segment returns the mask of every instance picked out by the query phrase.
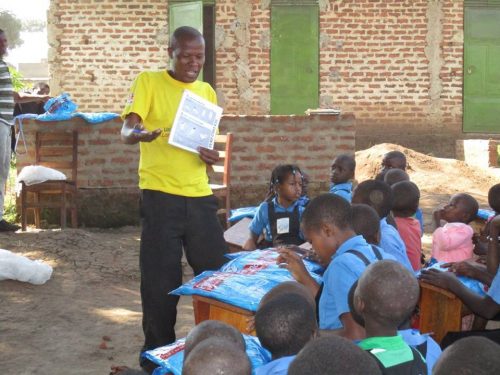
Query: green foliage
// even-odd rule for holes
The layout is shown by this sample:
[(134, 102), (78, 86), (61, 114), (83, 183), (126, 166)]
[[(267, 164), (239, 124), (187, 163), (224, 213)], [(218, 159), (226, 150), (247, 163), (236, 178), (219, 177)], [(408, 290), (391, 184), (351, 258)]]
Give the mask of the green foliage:
[(29, 85), (28, 85), (22, 80), (23, 78), (22, 74), (14, 68), (9, 66), (9, 70), (11, 77), (14, 91), (18, 92), (25, 89), (29, 88)]
[(7, 10), (0, 10), (0, 28), (4, 31), (8, 41), (9, 48), (14, 48), (22, 45), (23, 41), (21, 38), (20, 33), (22, 28), (22, 24), (21, 20)]

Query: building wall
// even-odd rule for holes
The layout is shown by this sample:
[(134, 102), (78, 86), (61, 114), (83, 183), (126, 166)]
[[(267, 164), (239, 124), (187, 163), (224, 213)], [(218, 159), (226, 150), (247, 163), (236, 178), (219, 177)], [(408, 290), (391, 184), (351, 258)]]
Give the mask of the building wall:
[[(455, 139), (462, 137), (463, 33), (463, 0), (319, 0), (320, 18), (320, 107), (340, 107), (344, 113), (353, 113), (357, 120), (356, 148), (361, 149), (380, 142), (393, 142), (441, 156), (454, 156)], [(133, 78), (143, 69), (161, 69), (167, 67), (168, 21), (168, 0), (51, 0), (49, 15), (50, 69), (53, 92), (70, 92), (82, 111), (120, 111)], [(217, 94), (227, 114), (268, 115), (270, 108), (270, 0), (216, 0), (215, 32)]]
[[(272, 168), (281, 163), (296, 163), (308, 174), (310, 183), (310, 192), (313, 196), (328, 189), (330, 166), (333, 155), (342, 152), (354, 152), (355, 122), (353, 115), (335, 116), (314, 115), (316, 116), (224, 116), (221, 122), (221, 133), (231, 131), (234, 135), (231, 186), (232, 207), (256, 205), (265, 197)], [(23, 120), (23, 126), (27, 152), (22, 141), (19, 145), (16, 166), (19, 173), (23, 167), (35, 163), (35, 135), (36, 131), (53, 132), (77, 130), (79, 134), (78, 155), (79, 220), (80, 225), (106, 227), (138, 223), (138, 207), (139, 195), (137, 174), (139, 151), (138, 145), (125, 145), (120, 140), (121, 119), (117, 119), (97, 124), (89, 124), (80, 118), (75, 118), (71, 120), (58, 122), (41, 122), (33, 120)]]

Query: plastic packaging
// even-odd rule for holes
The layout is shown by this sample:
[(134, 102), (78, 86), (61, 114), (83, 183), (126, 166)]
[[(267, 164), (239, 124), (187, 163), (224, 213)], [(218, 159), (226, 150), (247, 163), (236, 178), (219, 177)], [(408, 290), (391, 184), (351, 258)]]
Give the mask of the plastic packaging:
[(31, 165), (23, 168), (19, 174), (16, 179), (16, 183), (24, 182), (28, 186), (40, 183), (51, 180), (66, 180), (67, 178), (64, 173), (54, 169), (43, 166), (35, 165)]
[(257, 211), (258, 207), (252, 206), (254, 207), (244, 207), (236, 209), (231, 210), (231, 214), (228, 220), (232, 223), (240, 220), (246, 217), (253, 218), (255, 215)]
[[(184, 358), (184, 351), (185, 337), (172, 344), (144, 352), (142, 356), (154, 363), (161, 366), (153, 371), (153, 375), (164, 375), (170, 373), (177, 375), (181, 375)], [(269, 352), (261, 346), (257, 337), (247, 335), (243, 335), (246, 346), (246, 352), (250, 360), (252, 367), (252, 373), (254, 373), (255, 369), (267, 363), (271, 360), (271, 356)]]
[(32, 284), (39, 285), (43, 284), (50, 279), (53, 271), (51, 266), (38, 260), (31, 260), (26, 257), (13, 253), (11, 251), (0, 249), (0, 280), (10, 279), (24, 282), (28, 282)]

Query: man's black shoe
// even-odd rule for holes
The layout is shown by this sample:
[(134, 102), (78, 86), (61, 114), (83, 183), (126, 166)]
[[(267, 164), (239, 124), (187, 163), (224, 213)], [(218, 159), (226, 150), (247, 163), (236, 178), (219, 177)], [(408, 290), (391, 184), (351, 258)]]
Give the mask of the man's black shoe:
[(8, 223), (8, 222), (4, 220), (0, 220), (0, 232), (11, 232), (16, 231), (20, 229), (20, 226), (19, 226), (15, 224)]

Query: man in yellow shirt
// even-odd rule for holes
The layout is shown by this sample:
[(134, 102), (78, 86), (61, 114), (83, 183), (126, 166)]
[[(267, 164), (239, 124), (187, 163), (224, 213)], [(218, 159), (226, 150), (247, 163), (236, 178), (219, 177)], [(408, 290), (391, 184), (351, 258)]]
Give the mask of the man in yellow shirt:
[(139, 185), (141, 192), (141, 213), (142, 229), (140, 251), (141, 292), (145, 341), (142, 351), (152, 349), (175, 341), (176, 306), (179, 298), (167, 294), (178, 286), (182, 283), (181, 255), (184, 247), (187, 258), (196, 275), (207, 269), (218, 269), (224, 262), (224, 254), (227, 248), (223, 236), (223, 231), (215, 213), (219, 203), (209, 187), (206, 167), (218, 161), (218, 151), (200, 148), (199, 155), (168, 145), (168, 137), (183, 91), (188, 90), (214, 103), (218, 100), (211, 85), (196, 80), (203, 66), (205, 58), (205, 45), (203, 36), (194, 28), (183, 26), (173, 32), (168, 52), (173, 64), (172, 70), (154, 72), (148, 71), (140, 73), (134, 81), (123, 114), (124, 122), (121, 132), (122, 141), (127, 144), (140, 144)]

